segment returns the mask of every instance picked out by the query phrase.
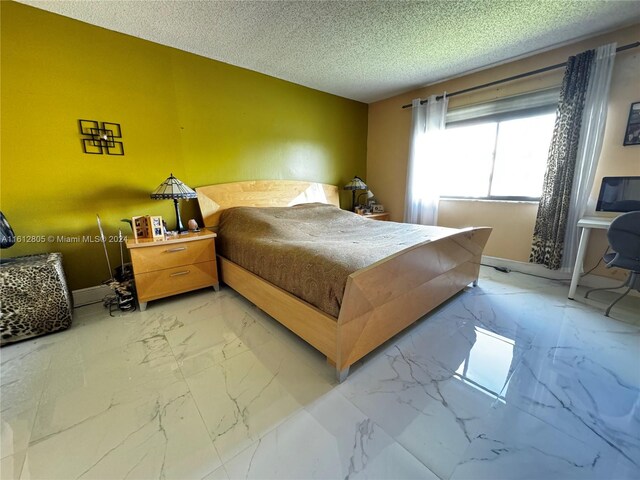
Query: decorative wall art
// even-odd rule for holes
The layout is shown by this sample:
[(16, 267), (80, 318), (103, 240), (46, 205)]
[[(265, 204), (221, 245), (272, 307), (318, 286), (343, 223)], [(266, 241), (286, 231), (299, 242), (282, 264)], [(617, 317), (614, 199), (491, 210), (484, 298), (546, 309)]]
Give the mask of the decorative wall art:
[(115, 140), (123, 138), (120, 124), (109, 122), (101, 122), (93, 120), (88, 120), (80, 119), (79, 122), (80, 133), (89, 138), (82, 138), (82, 142), (83, 152), (87, 154), (95, 154), (124, 155), (123, 142)]
[(640, 102), (636, 102), (631, 104), (625, 136), (623, 146), (634, 145), (640, 145)]

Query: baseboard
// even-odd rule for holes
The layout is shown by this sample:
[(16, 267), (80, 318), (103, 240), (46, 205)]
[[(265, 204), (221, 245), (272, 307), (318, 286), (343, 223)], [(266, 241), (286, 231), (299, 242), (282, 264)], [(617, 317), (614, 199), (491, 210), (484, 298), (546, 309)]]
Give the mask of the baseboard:
[(98, 286), (90, 287), (82, 289), (74, 290), (72, 292), (74, 304), (74, 307), (80, 307), (86, 305), (102, 302), (105, 296), (109, 295), (112, 291), (107, 285), (100, 285)]
[[(489, 256), (482, 255), (482, 263), (489, 266), (507, 268), (511, 271), (538, 276), (554, 280), (563, 280), (569, 282), (571, 281), (571, 273), (560, 271), (551, 270), (541, 265)], [(591, 288), (612, 288), (620, 285), (622, 281), (598, 275), (588, 274), (581, 278), (579, 284)], [(632, 296), (640, 297), (640, 292), (633, 290), (628, 294)]]

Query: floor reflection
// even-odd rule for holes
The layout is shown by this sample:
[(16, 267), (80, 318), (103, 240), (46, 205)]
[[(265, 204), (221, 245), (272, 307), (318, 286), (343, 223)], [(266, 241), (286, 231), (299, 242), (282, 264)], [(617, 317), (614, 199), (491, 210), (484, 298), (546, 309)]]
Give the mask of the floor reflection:
[(454, 373), (454, 376), (471, 385), (489, 394), (497, 397), (507, 383), (510, 374), (513, 370), (514, 350), (515, 341), (481, 328), (477, 328), (475, 341), (467, 357)]

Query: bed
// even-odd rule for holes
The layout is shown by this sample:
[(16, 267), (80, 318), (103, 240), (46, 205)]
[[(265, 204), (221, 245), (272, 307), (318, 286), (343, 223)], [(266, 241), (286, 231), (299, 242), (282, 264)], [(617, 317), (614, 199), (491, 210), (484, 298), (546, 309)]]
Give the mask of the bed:
[[(324, 354), (328, 362), (336, 368), (338, 381), (343, 381), (354, 363), (470, 284), (477, 282), (482, 252), (492, 230), (486, 227), (453, 229), (437, 227), (426, 228), (403, 224), (383, 225), (391, 222), (376, 222), (329, 206), (339, 207), (339, 189), (335, 186), (310, 182), (279, 180), (240, 182), (199, 187), (196, 191), (205, 226), (229, 232), (226, 236), (218, 230), (217, 248), (221, 280)], [(349, 269), (358, 268), (342, 278), (342, 286), (334, 287), (327, 304), (310, 297), (304, 301), (305, 292), (298, 292), (289, 285), (279, 286), (276, 278), (262, 272), (253, 264), (241, 266), (248, 251), (273, 245), (275, 249), (262, 251), (261, 258), (277, 257), (279, 264), (289, 263), (283, 249), (284, 244), (295, 250), (295, 257), (300, 255), (299, 247), (293, 240), (308, 244), (314, 249), (311, 257), (304, 257), (305, 266), (310, 265), (322, 241), (335, 249), (338, 236), (347, 238), (342, 251), (353, 252)], [(374, 247), (367, 250), (348, 235), (352, 222), (365, 228), (367, 238), (377, 235), (387, 239), (386, 246), (393, 253), (381, 255)], [(298, 238), (277, 240), (277, 235), (287, 233), (287, 226), (300, 224), (301, 211), (302, 217), (318, 218), (320, 223)], [(234, 231), (224, 222), (240, 213)], [(276, 224), (263, 224), (266, 214), (276, 216)], [(251, 237), (264, 241), (254, 247), (248, 241)], [(393, 229), (403, 229), (395, 239), (391, 239)], [(311, 274), (303, 284), (308, 294)], [(240, 253), (233, 253), (232, 244), (239, 244)], [(265, 237), (267, 231), (276, 235), (276, 240)], [(331, 225), (322, 233), (325, 220)], [(331, 271), (342, 268), (339, 261), (338, 267), (329, 267)], [(399, 239), (408, 238), (405, 246)], [(316, 202), (324, 205), (302, 205)], [(338, 215), (338, 224), (333, 219), (333, 215)], [(279, 211), (279, 207), (295, 207)], [(258, 207), (245, 209), (233, 207)]]

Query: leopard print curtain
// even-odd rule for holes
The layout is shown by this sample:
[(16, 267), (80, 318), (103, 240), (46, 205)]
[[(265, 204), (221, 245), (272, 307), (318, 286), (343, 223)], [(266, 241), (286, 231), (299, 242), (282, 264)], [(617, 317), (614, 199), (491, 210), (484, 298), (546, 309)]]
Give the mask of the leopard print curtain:
[(558, 270), (561, 265), (570, 198), (572, 187), (584, 104), (591, 66), (595, 51), (589, 50), (578, 55), (569, 57), (561, 90), (552, 140), (550, 147), (542, 194), (539, 205), (534, 231), (530, 262), (544, 265), (551, 269)]

